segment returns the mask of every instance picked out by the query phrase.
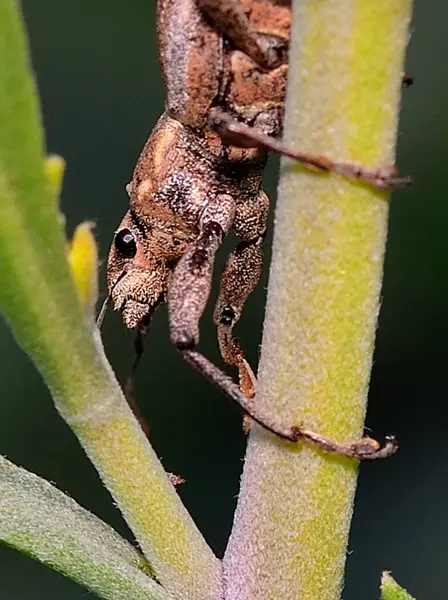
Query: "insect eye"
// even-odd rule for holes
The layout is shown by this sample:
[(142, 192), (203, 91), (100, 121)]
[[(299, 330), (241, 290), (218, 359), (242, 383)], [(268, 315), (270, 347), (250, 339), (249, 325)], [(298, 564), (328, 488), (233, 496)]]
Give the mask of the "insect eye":
[(114, 241), (115, 247), (118, 252), (122, 257), (127, 258), (132, 258), (136, 255), (137, 249), (136, 241), (134, 236), (129, 229), (125, 228), (116, 233)]

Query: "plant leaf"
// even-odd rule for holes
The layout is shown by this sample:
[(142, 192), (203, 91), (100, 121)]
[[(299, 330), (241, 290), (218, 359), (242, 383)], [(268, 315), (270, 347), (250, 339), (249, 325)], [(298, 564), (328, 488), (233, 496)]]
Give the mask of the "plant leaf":
[(0, 539), (6, 544), (37, 559), (86, 587), (100, 597), (110, 600), (168, 600), (172, 597), (151, 577), (148, 563), (140, 552), (120, 536), (109, 526), (43, 479), (15, 465), (0, 456)]
[(410, 594), (395, 581), (388, 571), (384, 571), (382, 574), (381, 585), (381, 600), (416, 600)]

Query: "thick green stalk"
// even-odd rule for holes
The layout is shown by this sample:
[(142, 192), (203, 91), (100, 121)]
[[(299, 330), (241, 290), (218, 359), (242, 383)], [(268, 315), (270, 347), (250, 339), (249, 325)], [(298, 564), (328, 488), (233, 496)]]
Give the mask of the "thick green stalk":
[[(299, 424), (337, 441), (357, 440), (362, 434), (379, 303), (388, 214), (388, 195), (361, 184), (349, 182), (336, 175), (315, 173), (283, 160), (261, 361), (258, 402), (285, 423)], [(353, 160), (373, 167), (394, 163), (401, 80), (411, 12), (411, 0), (297, 0), (294, 4), (294, 17), (284, 141), (291, 146), (338, 160)], [(280, 441), (256, 426), (250, 436), (234, 527), (225, 558), (225, 574), (230, 600), (336, 600), (340, 594), (358, 467), (357, 462), (321, 453), (303, 442), (295, 446)]]
[(78, 298), (67, 264), (65, 238), (54, 196), (55, 188), (47, 182), (44, 166), (44, 146), (37, 97), (28, 63), (26, 43), (17, 1), (0, 0), (0, 310), (9, 323), (17, 341), (33, 360), (50, 389), (57, 408), (76, 434), (123, 514), (159, 580), (167, 590), (187, 599), (200, 600), (217, 597), (220, 579), (219, 564), (184, 507), (129, 408), (103, 353), (100, 341), (94, 340)]

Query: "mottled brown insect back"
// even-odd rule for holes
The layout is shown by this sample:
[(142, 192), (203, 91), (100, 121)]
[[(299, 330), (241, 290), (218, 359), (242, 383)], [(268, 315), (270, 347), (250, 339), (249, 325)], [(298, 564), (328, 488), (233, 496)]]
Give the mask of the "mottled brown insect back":
[[(168, 305), (171, 338), (186, 360), (240, 405), (253, 419), (278, 435), (293, 442), (303, 437), (323, 450), (361, 459), (382, 457), (393, 452), (396, 446), (392, 441), (381, 449), (367, 440), (346, 444), (337, 444), (301, 427), (279, 423), (273, 415), (262, 414), (252, 398), (256, 390), (256, 379), (233, 332), (248, 298), (260, 279), (263, 257), (262, 249), (270, 202), (262, 187), (262, 174), (268, 150), (278, 151), (317, 169), (337, 171), (345, 176), (366, 181), (381, 188), (407, 182), (388, 169), (365, 169), (361, 166), (335, 162), (325, 157), (314, 157), (285, 147), (277, 137), (281, 135), (288, 67), (287, 60), (291, 11), (288, 0), (158, 0), (158, 38), (161, 63), (167, 94), (166, 111), (157, 124), (140, 155), (131, 182), (126, 188), (130, 196), (130, 208), (116, 231), (108, 261), (108, 291), (115, 308), (120, 311), (126, 327), (137, 330), (139, 342), (157, 305), (165, 300)], [(239, 385), (196, 350), (199, 340), (199, 322), (209, 297), (215, 256), (226, 234), (232, 230), (240, 241), (225, 265), (214, 315), (221, 355), (227, 364), (239, 370)]]

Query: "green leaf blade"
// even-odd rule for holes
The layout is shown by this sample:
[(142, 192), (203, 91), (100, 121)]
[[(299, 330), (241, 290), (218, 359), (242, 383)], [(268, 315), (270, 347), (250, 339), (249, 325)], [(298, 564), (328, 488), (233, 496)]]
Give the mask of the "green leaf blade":
[(381, 600), (414, 600), (416, 599), (412, 596), (393, 579), (389, 572), (385, 571), (382, 575), (381, 586)]
[(34, 558), (60, 572), (106, 600), (170, 600), (171, 596), (151, 577), (148, 564), (139, 551), (121, 537), (110, 527), (46, 481), (0, 457), (0, 539), (6, 544)]

